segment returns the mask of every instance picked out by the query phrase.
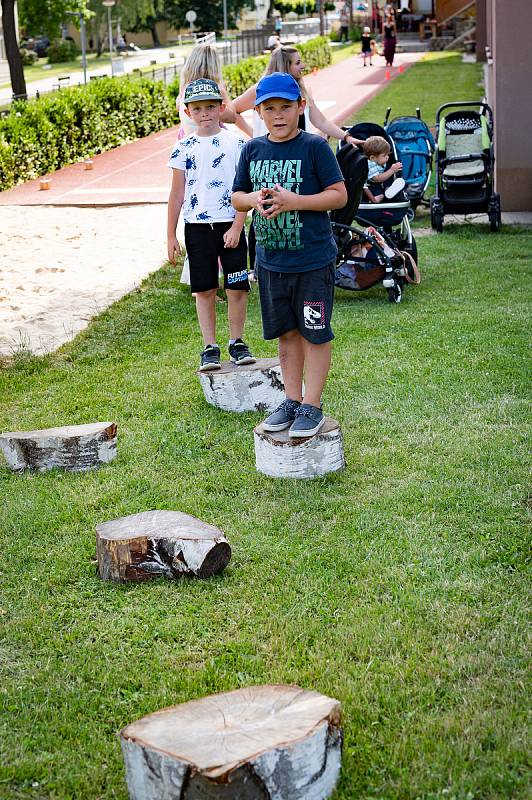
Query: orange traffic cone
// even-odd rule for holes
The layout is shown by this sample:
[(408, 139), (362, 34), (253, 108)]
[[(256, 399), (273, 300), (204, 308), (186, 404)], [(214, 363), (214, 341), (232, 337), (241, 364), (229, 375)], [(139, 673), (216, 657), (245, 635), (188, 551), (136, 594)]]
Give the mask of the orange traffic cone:
[(385, 74), (385, 80), (390, 80), (391, 76), (390, 70), (388, 69), (386, 69)]
[(404, 71), (404, 67), (401, 63), (401, 65), (399, 65), (398, 70), (399, 73), (403, 73)]

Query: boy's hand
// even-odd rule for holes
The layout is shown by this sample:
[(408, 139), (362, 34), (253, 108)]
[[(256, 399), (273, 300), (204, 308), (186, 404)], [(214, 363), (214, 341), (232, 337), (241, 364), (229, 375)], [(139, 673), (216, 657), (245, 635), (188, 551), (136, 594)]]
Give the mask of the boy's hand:
[(272, 189), (262, 190), (268, 192), (268, 197), (263, 203), (261, 213), (265, 218), (272, 219), (284, 212), (297, 210), (298, 202), (298, 195), (285, 189), (277, 183)]
[(393, 173), (394, 174), (399, 171), (401, 171), (403, 167), (401, 162), (397, 162), (392, 165), (391, 170)]
[(167, 246), (167, 251), (169, 263), (176, 264), (176, 256), (179, 257), (182, 255), (180, 244), (175, 236), (171, 237), (168, 237)]
[(233, 224), (223, 235), (224, 247), (227, 248), (236, 248), (240, 240), (241, 232), (242, 229), (238, 226), (236, 228)]

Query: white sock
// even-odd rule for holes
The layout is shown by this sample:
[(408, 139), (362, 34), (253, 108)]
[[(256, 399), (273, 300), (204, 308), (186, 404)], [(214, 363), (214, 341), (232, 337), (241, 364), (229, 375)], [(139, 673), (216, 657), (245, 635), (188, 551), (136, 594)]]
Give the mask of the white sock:
[(230, 339), (229, 341), (229, 345), (233, 345), (238, 340), (234, 339)]

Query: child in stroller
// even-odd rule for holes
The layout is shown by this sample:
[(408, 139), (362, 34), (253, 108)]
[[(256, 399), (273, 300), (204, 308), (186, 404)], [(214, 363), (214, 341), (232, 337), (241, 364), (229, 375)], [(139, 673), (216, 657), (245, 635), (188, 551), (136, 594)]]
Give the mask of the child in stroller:
[[(339, 147), (337, 158), (346, 182), (348, 202), (344, 208), (331, 214), (333, 231), (338, 247), (338, 255), (336, 271), (336, 284), (340, 289), (363, 290), (382, 282), (387, 291), (389, 302), (401, 302), (404, 283), (419, 283), (420, 278), (416, 263), (417, 257), (416, 243), (410, 229), (407, 214), (410, 205), (402, 191), (392, 200), (386, 199), (380, 204), (361, 203), (364, 185), (368, 175), (368, 161), (361, 149), (347, 145)], [(373, 135), (382, 136), (388, 141), (390, 152), (387, 169), (396, 161), (393, 145), (381, 127), (372, 123), (361, 123), (350, 128), (350, 133), (356, 131), (357, 138), (364, 140)], [(365, 228), (360, 228), (353, 225), (354, 220)]]
[(420, 107), (416, 108), (416, 116), (402, 116), (394, 118), (389, 122), (391, 107), (388, 107), (384, 122), (384, 128), (394, 143), (398, 157), (401, 161), (403, 167), (402, 174), (406, 184), (405, 192), (414, 211), (420, 203), (429, 204), (423, 199), (431, 178), (432, 158), (435, 147), (434, 139), (430, 130), (427, 125), (421, 118)]

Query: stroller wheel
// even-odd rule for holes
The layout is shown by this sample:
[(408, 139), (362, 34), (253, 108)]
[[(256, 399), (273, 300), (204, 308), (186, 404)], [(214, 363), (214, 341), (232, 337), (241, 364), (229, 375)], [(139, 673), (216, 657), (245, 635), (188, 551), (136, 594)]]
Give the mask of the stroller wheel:
[(443, 223), (444, 217), (443, 210), (439, 201), (431, 198), (430, 204), (431, 220), (431, 227), (435, 230), (440, 233), (443, 231)]
[(397, 282), (394, 286), (387, 289), (388, 301), (392, 303), (400, 303), (402, 299), (402, 290), (400, 285)]
[(488, 209), (488, 213), (490, 224), (490, 228), (491, 232), (498, 232), (500, 228), (501, 224), (501, 213), (500, 194), (494, 194), (490, 201)]
[(406, 215), (407, 217), (410, 222), (414, 220), (415, 216), (415, 206), (411, 205), (411, 207), (407, 209)]

